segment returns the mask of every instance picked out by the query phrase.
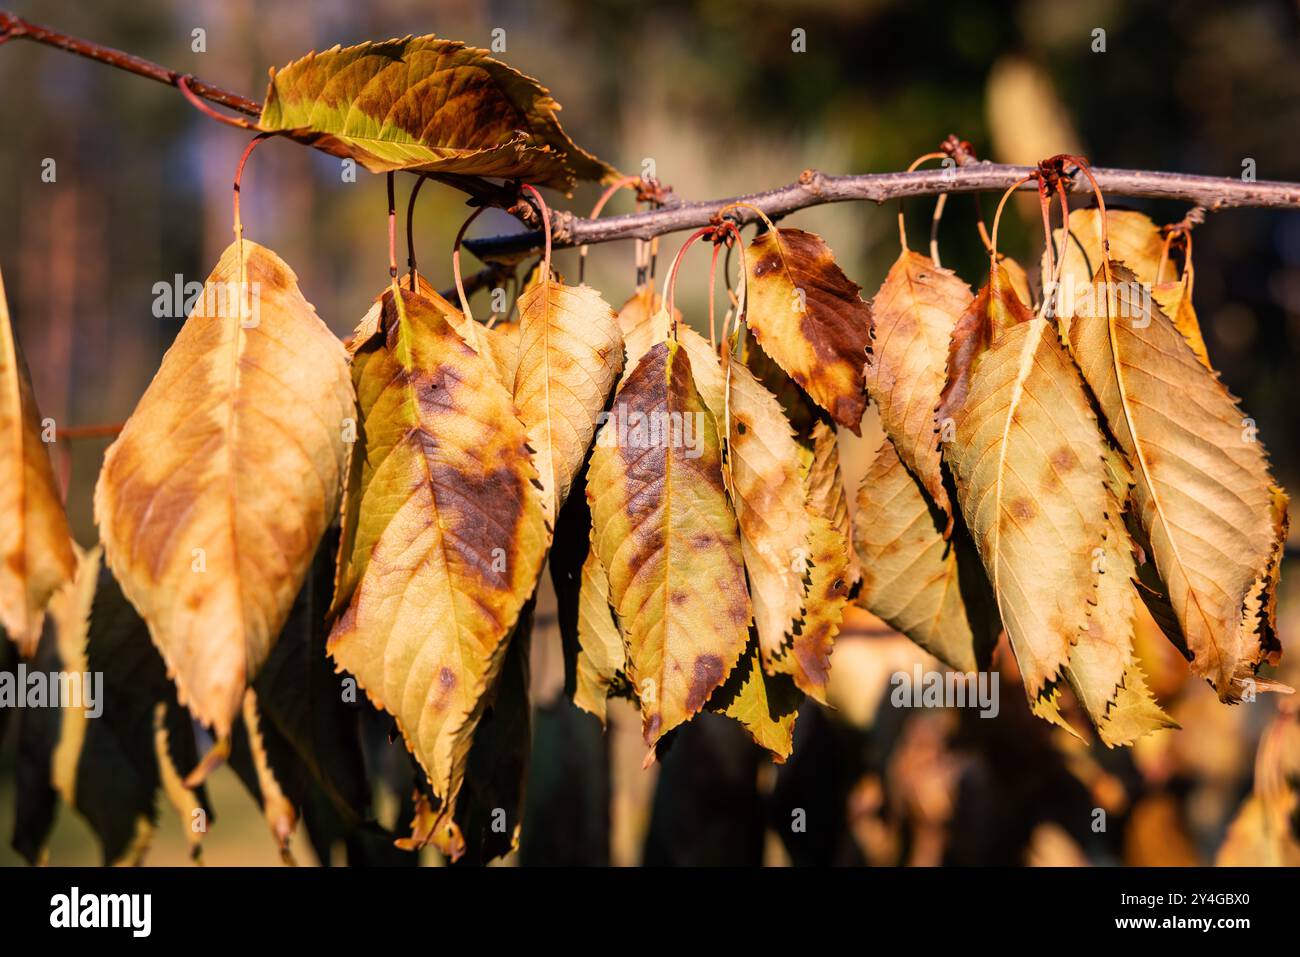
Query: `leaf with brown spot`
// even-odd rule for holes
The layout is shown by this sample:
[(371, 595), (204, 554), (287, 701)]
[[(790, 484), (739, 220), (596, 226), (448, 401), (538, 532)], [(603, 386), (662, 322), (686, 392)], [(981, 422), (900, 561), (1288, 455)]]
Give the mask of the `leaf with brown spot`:
[(1104, 546), (1108, 529), (1107, 448), (1082, 382), (1052, 326), (1045, 319), (1033, 317), (1014, 292), (1004, 271), (998, 267), (960, 324), (953, 345), (949, 386), (938, 416), (953, 419), (954, 439), (945, 444), (945, 457), (957, 482), (958, 502), (987, 573), (1031, 703), (1050, 693), (1087, 622), (1087, 608), (1095, 596), (1098, 571), (1094, 566), (1094, 549)]
[(856, 603), (881, 618), (949, 666), (968, 673), (988, 668), (1001, 625), (989, 599), (980, 560), (963, 523), (955, 528), (951, 537), (945, 540), (946, 519), (901, 460), (892, 442), (887, 437), (858, 489), (858, 506), (854, 519), (854, 542), (864, 577)]
[(76, 567), (69, 528), (51, 465), (48, 448), (41, 438), (41, 415), (37, 409), (28, 372), (13, 333), (3, 282), (0, 275), (0, 623), (25, 657), (33, 655), (39, 642), (44, 611), (54, 592), (73, 578)]
[(373, 174), (401, 170), (520, 179), (569, 191), (576, 180), (610, 179), (617, 171), (577, 146), (561, 128), (557, 115), (560, 107), (545, 87), (483, 51), (455, 41), (428, 35), (339, 47), (311, 54), (273, 71), (257, 129), (281, 133), (331, 154), (354, 159)]
[(223, 741), (242, 708), (245, 687), (257, 673), (283, 627), (322, 535), (336, 514), (345, 459), (344, 426), (355, 413), (344, 349), (300, 293), (293, 271), (271, 251), (245, 239), (228, 247), (146, 392), (107, 453), (95, 492), (95, 513), (108, 563), (128, 599), (140, 612), (175, 681), (181, 701)]
[(801, 458), (808, 498), (808, 507), (815, 514), (826, 518), (843, 540), (848, 558), (849, 589), (856, 587), (862, 573), (856, 556), (851, 548), (852, 532), (847, 496), (840, 467), (838, 439), (835, 428), (828, 422), (819, 420), (813, 428), (811, 435), (803, 445)]
[[(703, 708), (716, 688), (722, 685), (747, 645), (751, 615), (738, 528), (724, 487), (721, 443), (714, 420), (696, 388), (686, 349), (671, 339), (649, 349), (616, 394), (610, 418), (601, 428), (591, 460), (587, 489), (593, 517), (593, 541), (609, 581), (609, 595), (628, 648), (628, 675), (641, 702), (644, 739), (649, 746)], [(689, 443), (683, 426), (688, 423), (694, 433)], [(678, 422), (676, 438), (669, 426)], [(648, 427), (658, 421), (657, 433)]]
[(952, 510), (941, 474), (941, 458), (934, 416), (945, 382), (945, 365), (954, 326), (974, 297), (966, 283), (949, 270), (935, 266), (929, 258), (904, 249), (872, 302), (874, 333), (865, 373), (867, 391), (880, 410), (881, 424), (903, 462), (917, 477), (951, 525)]
[(777, 659), (788, 646), (795, 624), (802, 616), (804, 598), (803, 565), (811, 532), (811, 516), (805, 502), (805, 487), (799, 466), (800, 448), (776, 398), (738, 360), (729, 357), (730, 367), (726, 377), (727, 429), (727, 480), (740, 531), (743, 556), (749, 579), (763, 670), (773, 673)]
[(1233, 396), (1199, 360), (1174, 324), (1142, 293), (1143, 288), (1132, 270), (1112, 263), (1114, 286), (1108, 296), (1102, 270), (1095, 276), (1097, 316), (1071, 323), (1071, 348), (1114, 437), (1132, 466), (1134, 514), (1166, 591), (1194, 672), (1208, 679), (1224, 701), (1240, 700), (1248, 680), (1270, 687), (1254, 677), (1259, 665), (1281, 655), (1275, 627), (1275, 593), (1282, 547), (1286, 534), (1286, 496), (1274, 483), (1265, 451)]
[(511, 631), (539, 575), (547, 542), (537, 476), (511, 396), (498, 381), (492, 365), (464, 342), (433, 303), (405, 289), (385, 294), (381, 332), (356, 353), (352, 371), (363, 428), (350, 476), (333, 625), (327, 648), (339, 667), (352, 673), (374, 703), (392, 714), (440, 802), (437, 825), (430, 837), (449, 847), (460, 846), (452, 821), (474, 728), (485, 704), (483, 698), (500, 668)]
[(520, 298), (520, 332), (513, 393), (545, 491), (543, 497), (545, 515), (552, 526), (585, 459), (595, 433), (598, 420), (622, 369), (623, 345), (615, 314), (599, 293), (587, 285), (571, 287), (546, 278), (526, 290)]
[(765, 352), (837, 422), (858, 434), (866, 402), (863, 369), (867, 358), (872, 322), (871, 308), (859, 297), (860, 287), (847, 278), (834, 261), (832, 253), (820, 237), (796, 228), (769, 229), (756, 237), (747, 250), (746, 322)]
[(841, 625), (851, 586), (851, 547), (848, 539), (821, 514), (812, 514), (806, 563), (806, 591), (800, 616), (787, 647), (774, 659), (772, 667), (776, 673), (790, 675), (798, 688), (819, 702), (825, 705), (833, 646)]

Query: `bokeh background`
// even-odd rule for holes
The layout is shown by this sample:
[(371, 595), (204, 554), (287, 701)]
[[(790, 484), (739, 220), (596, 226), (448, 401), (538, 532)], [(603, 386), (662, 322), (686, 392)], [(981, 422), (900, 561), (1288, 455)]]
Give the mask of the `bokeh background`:
[[(1260, 179), (1300, 180), (1300, 7), (1292, 0), (931, 3), (896, 0), (712, 1), (550, 0), (544, 4), (478, 0), (141, 0), (98, 2), (2, 0), (1, 5), (38, 22), (129, 51), (261, 100), (269, 67), (332, 44), (432, 32), (488, 47), (494, 28), (506, 30), (506, 60), (552, 88), (575, 140), (629, 173), (653, 159), (659, 178), (689, 200), (727, 196), (789, 183), (807, 166), (830, 172), (896, 171), (955, 132), (991, 160), (1025, 163), (1068, 149), (1102, 165), (1238, 176), (1249, 159)], [(723, 720), (698, 719), (658, 767), (643, 773), (634, 713), (617, 707), (609, 736), (557, 697), (557, 646), (542, 608), (534, 662), (534, 763), (523, 862), (1184, 863), (1212, 860), (1251, 782), (1257, 741), (1276, 704), (1222, 708), (1155, 639), (1143, 650), (1158, 693), (1185, 727), (1123, 752), (1062, 742), (1024, 714), (1014, 678), (1005, 681), (1001, 719), (878, 708), (889, 672), (923, 658), (913, 646), (864, 616), (852, 619), (835, 653), (837, 711), (804, 709), (794, 758), (778, 772)], [(246, 137), (197, 113), (172, 89), (25, 41), (0, 45), (0, 266), (43, 413), (68, 426), (120, 421), (131, 412), (181, 321), (153, 317), (156, 282), (203, 280), (231, 236), (230, 181)], [(1300, 489), (1300, 212), (1236, 210), (1215, 214), (1195, 232), (1196, 303), (1214, 364), (1258, 424), (1284, 486)], [(337, 160), (285, 141), (262, 145), (244, 177), (246, 235), (275, 249), (297, 271), (303, 291), (332, 329), (346, 335), (387, 281), (384, 180), (364, 173), (345, 183)], [(872, 294), (898, 252), (893, 209), (846, 203), (803, 211), (789, 221), (825, 235), (846, 272)], [(274, 863), (278, 858), (252, 801), (224, 771), (213, 780), (214, 802), (227, 808), (206, 844), (209, 863)], [(426, 184), (414, 229), (423, 272), (440, 288), (450, 285), (450, 243), (466, 211), (459, 193)], [(106, 440), (79, 440), (72, 449), (67, 505), (78, 540), (92, 544), (91, 492)], [(940, 233), (945, 262), (976, 282), (983, 259), (970, 198), (951, 201)], [(593, 248), (586, 277), (617, 305), (633, 291), (631, 244)], [(50, 851), (52, 863), (96, 863), (90, 831), (65, 808)], [(1002, 247), (1030, 265), (1042, 242), (1034, 207), (1012, 208)], [(15, 735), (0, 750), (0, 863), (8, 863)], [(677, 300), (692, 320), (703, 315), (706, 254), (698, 253), (682, 271)], [(1282, 577), (1281, 638), (1295, 660), (1300, 604), (1289, 561)], [(184, 839), (164, 808), (151, 862), (183, 861)], [(1168, 222), (1183, 217), (1186, 205), (1114, 199)], [(489, 213), (474, 226), (477, 236), (518, 228), (505, 214)], [(928, 235), (929, 202), (908, 209), (916, 246)], [(597, 193), (587, 185), (555, 205), (585, 212)], [(807, 810), (808, 831), (791, 832), (791, 808)], [(576, 277), (575, 254), (562, 252), (557, 268)], [(1096, 807), (1110, 812), (1106, 831), (1091, 829)], [(807, 52), (791, 51), (794, 29), (806, 30)], [(56, 161), (56, 182), (41, 181), (46, 158)], [(194, 29), (205, 30), (206, 52), (192, 51)], [(1105, 52), (1093, 52), (1095, 29), (1105, 30)], [(627, 212), (631, 197), (619, 196), (608, 209)]]

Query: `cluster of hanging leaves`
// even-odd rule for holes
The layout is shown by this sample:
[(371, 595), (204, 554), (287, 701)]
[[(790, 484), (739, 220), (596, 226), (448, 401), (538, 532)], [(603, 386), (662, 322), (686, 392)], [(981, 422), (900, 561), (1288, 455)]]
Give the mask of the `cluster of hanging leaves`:
[[(1193, 310), (1190, 254), (1175, 262), (1158, 227), (1135, 212), (1072, 214), (1060, 276), (1089, 295), (1032, 312), (1022, 269), (998, 259), (977, 295), (956, 275), (906, 248), (869, 304), (816, 234), (769, 224), (744, 250), (739, 297), (707, 340), (647, 283), (615, 311), (594, 288), (565, 284), (544, 260), (505, 323), (482, 324), (417, 278), (390, 282), (345, 345), (330, 333), (276, 254), (242, 237), (223, 253), (205, 288), (237, 290), (224, 301), (200, 297), (135, 411), (106, 455), (93, 503), (102, 544), (85, 551), (73, 545), (0, 288), (0, 621), (19, 652), (73, 671), (104, 671), (108, 689), (103, 723), (67, 709), (33, 731), (28, 773), (92, 820), (110, 861), (139, 859), (154, 823), (159, 789), (186, 815), (205, 814), (204, 775), (228, 758), (260, 801), (282, 851), (301, 814), (324, 858), (336, 839), (365, 856), (390, 838), (373, 822), (350, 685), (390, 718), (420, 774), (407, 802), (408, 849), (433, 844), (452, 858), (500, 855), (516, 845), (528, 740), (527, 659), (536, 586), (550, 565), (574, 703), (605, 722), (608, 697), (629, 697), (640, 710), (648, 764), (702, 710), (732, 717), (779, 763), (791, 755), (795, 716), (805, 696), (825, 704), (834, 643), (846, 603), (856, 601), (956, 670), (985, 669), (1004, 630), (1035, 714), (1068, 728), (1080, 714), (1111, 747), (1173, 724), (1148, 689), (1132, 643), (1139, 602), (1225, 702), (1276, 686), (1255, 672), (1279, 655), (1273, 615), (1287, 505), (1252, 429), (1210, 365)], [(613, 172), (562, 134), (550, 95), (532, 80), (464, 44), (425, 37), (331, 49), (275, 72), (260, 125), (375, 169), (526, 178), (560, 188)], [(870, 399), (887, 438), (850, 499), (840, 464), (839, 429), (857, 432)], [(23, 852), (36, 859), (52, 818), (48, 799), (20, 809)], [(513, 808), (515, 826), (504, 838), (486, 819), (495, 807)], [(40, 641), (47, 606), (57, 637)]]

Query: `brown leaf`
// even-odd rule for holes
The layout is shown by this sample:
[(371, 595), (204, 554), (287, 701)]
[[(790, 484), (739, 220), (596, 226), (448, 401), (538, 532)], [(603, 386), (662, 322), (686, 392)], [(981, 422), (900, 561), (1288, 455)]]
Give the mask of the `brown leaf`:
[(336, 156), (354, 159), (373, 174), (398, 170), (524, 179), (536, 184), (569, 190), (577, 179), (610, 179), (618, 173), (573, 143), (558, 123), (559, 106), (545, 87), (482, 51), (459, 42), (428, 35), (339, 47), (311, 54), (273, 71), (258, 129), (282, 133)]
[(757, 236), (747, 250), (746, 322), (765, 352), (837, 422), (858, 434), (866, 402), (863, 368), (867, 358), (872, 322), (871, 309), (859, 296), (860, 287), (847, 278), (834, 261), (832, 254), (820, 236), (797, 229), (771, 229)]

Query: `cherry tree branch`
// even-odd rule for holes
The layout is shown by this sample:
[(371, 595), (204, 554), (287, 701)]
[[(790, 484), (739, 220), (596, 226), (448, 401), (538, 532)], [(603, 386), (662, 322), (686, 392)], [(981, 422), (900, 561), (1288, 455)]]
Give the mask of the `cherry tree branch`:
[[(673, 200), (653, 211), (592, 220), (559, 210), (552, 218), (552, 246), (559, 248), (638, 238), (645, 239), (708, 225), (719, 209), (742, 201), (760, 209), (773, 220), (805, 208), (834, 202), (867, 201), (879, 204), (892, 200), (952, 193), (1003, 191), (1031, 171), (1026, 167), (968, 161), (947, 169), (834, 176), (807, 169), (796, 183), (759, 193), (690, 203)], [(1237, 207), (1300, 208), (1300, 184), (1274, 181), (1248, 181), (1237, 178), (1092, 167), (1099, 188), (1112, 195), (1185, 201), (1212, 211)], [(179, 88), (182, 80), (196, 96), (254, 118), (261, 115), (261, 103), (128, 53), (64, 34), (0, 10), (0, 42), (25, 38)], [(511, 263), (537, 253), (545, 246), (541, 231), (532, 231), (468, 240), (464, 245), (484, 262)], [(538, 221), (530, 205), (519, 202), (515, 190), (476, 177), (431, 175), (470, 194), (473, 205), (499, 205), (510, 209), (530, 226)], [(727, 215), (741, 225), (757, 219), (755, 211), (738, 206)], [(1090, 184), (1077, 177), (1067, 187), (1075, 192), (1090, 193)]]

